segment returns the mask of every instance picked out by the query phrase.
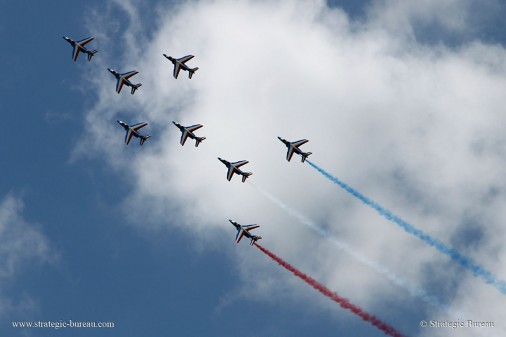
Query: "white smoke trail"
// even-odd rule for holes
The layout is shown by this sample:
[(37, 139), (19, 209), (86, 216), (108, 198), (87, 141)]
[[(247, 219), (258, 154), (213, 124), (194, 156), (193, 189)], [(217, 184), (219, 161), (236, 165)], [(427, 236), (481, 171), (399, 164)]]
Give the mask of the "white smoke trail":
[(420, 299), (442, 311), (449, 313), (449, 308), (435, 297), (429, 294), (425, 290), (411, 284), (404, 279), (396, 275), (386, 268), (372, 261), (363, 255), (355, 251), (354, 249), (344, 242), (330, 235), (327, 231), (316, 224), (306, 217), (282, 202), (263, 189), (250, 182), (249, 183), (251, 186), (272, 202), (305, 225), (315, 231), (317, 234), (333, 243), (334, 245), (348, 254), (364, 265), (370, 268), (378, 273), (383, 275), (394, 284), (407, 290), (411, 295)]

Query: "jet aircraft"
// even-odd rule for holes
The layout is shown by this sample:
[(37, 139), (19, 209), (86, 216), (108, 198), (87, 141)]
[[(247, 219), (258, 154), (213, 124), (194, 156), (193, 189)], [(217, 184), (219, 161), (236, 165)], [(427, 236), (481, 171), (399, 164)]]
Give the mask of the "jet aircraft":
[(255, 224), (249, 225), (242, 225), (233, 220), (229, 220), (232, 224), (237, 230), (236, 239), (236, 243), (239, 243), (243, 236), (246, 236), (249, 240), (250, 238), (250, 245), (252, 245), (258, 240), (262, 238), (259, 236), (252, 235), (249, 231), (259, 227), (261, 226)]
[(181, 69), (189, 72), (189, 78), (191, 79), (193, 75), (199, 68), (197, 67), (193, 68), (189, 68), (185, 63), (194, 57), (193, 55), (189, 55), (176, 59), (172, 57), (165, 54), (162, 55), (165, 57), (173, 63), (174, 67), (173, 74), (174, 78), (176, 78), (176, 80)]
[(131, 83), (129, 79), (131, 77), (137, 74), (139, 72), (137, 71), (132, 71), (125, 73), (121, 74), (112, 69), (108, 68), (108, 72), (109, 71), (115, 76), (117, 80), (116, 91), (119, 95), (124, 84), (131, 87), (131, 94), (133, 95), (138, 88), (142, 85), (141, 83), (135, 84)]
[(72, 57), (73, 61), (76, 61), (80, 52), (86, 53), (87, 55), (88, 61), (91, 61), (92, 56), (98, 51), (94, 50), (90, 51), (84, 47), (87, 43), (91, 42), (94, 38), (95, 37), (90, 37), (83, 39), (79, 41), (75, 41), (69, 37), (63, 36), (63, 37), (67, 42), (71, 44), (73, 48)]
[(308, 140), (304, 139), (292, 142), (290, 142), (280, 137), (277, 138), (284, 143), (287, 147), (288, 149), (286, 157), (287, 161), (290, 161), (294, 153), (301, 155), (301, 161), (304, 162), (308, 156), (312, 154), (311, 152), (302, 152), (298, 147), (308, 142)]
[(218, 158), (222, 163), (226, 165), (228, 169), (227, 176), (227, 180), (230, 181), (234, 173), (236, 173), (240, 175), (242, 175), (242, 182), (244, 183), (247, 178), (253, 173), (249, 172), (244, 172), (240, 169), (238, 168), (247, 163), (249, 162), (245, 160), (232, 163), (218, 157)]
[(198, 124), (194, 125), (185, 127), (173, 121), (173, 123), (182, 133), (180, 141), (180, 145), (184, 145), (188, 137), (189, 137), (196, 140), (195, 146), (198, 147), (198, 146), (202, 141), (206, 139), (206, 137), (198, 137), (192, 132), (202, 127), (204, 126), (200, 124)]
[(126, 132), (125, 139), (125, 143), (128, 145), (132, 137), (133, 136), (137, 138), (140, 138), (140, 145), (142, 146), (147, 139), (151, 137), (152, 136), (146, 135), (142, 135), (137, 131), (149, 124), (146, 122), (144, 122), (129, 126), (129, 125), (122, 121), (118, 120), (116, 121), (124, 128)]

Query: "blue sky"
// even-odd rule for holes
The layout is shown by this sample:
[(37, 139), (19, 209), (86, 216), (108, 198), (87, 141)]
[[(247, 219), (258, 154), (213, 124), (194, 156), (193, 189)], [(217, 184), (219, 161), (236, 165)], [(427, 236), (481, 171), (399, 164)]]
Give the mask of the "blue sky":
[[(236, 177), (229, 183), (217, 156), (232, 160), (248, 159), (253, 182), (351, 246), (357, 252), (440, 299), (461, 319), (496, 321), (496, 329), (479, 332), (489, 336), (504, 335), (504, 296), (448, 259), (381, 218), (296, 159), (285, 162), (285, 148), (275, 137), (311, 140), (302, 149), (313, 152), (314, 161), (443, 242), (451, 245), (506, 280), (506, 247), (503, 242), (505, 141), (503, 134), (506, 79), (505, 31), (501, 21), (506, 8), (501, 2), (422, 1), (415, 5), (396, 0), (344, 2), (295, 1), (289, 4), (274, 1), (154, 2), (115, 1), (51, 1), (51, 5), (7, 0), (0, 10), (3, 77), (0, 100), (4, 120), (0, 190), (0, 336), (37, 336), (238, 335), (247, 336), (382, 336), (381, 332), (342, 309), (294, 277), (245, 242), (235, 244), (229, 218), (245, 223), (259, 223), (263, 245), (358, 305), (410, 336), (476, 336), (476, 330), (425, 330), (418, 327), (421, 319), (455, 320), (455, 316), (438, 311), (337, 249)], [(12, 329), (11, 321), (114, 321), (115, 329)], [(116, 118), (131, 122), (150, 121), (144, 132), (154, 135), (141, 149), (136, 141), (126, 146)], [(71, 48), (62, 38), (62, 34), (77, 39), (96, 36), (90, 47), (100, 50), (91, 62), (71, 60)], [(119, 96), (114, 91), (115, 82), (107, 67), (123, 72), (135, 69), (141, 71), (134, 79), (144, 84), (133, 97), (125, 88)], [(172, 120), (187, 124), (204, 123), (198, 133), (208, 138), (196, 149), (190, 141), (182, 148)], [(196, 55), (190, 64), (200, 68), (191, 81), (185, 72), (173, 80), (171, 66), (161, 55)]]

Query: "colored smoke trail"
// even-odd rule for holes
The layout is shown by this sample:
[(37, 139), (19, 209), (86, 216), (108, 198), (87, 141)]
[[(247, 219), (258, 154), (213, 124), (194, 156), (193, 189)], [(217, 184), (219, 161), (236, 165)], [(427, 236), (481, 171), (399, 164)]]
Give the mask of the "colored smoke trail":
[(364, 265), (370, 268), (378, 273), (383, 275), (394, 284), (405, 289), (414, 297), (416, 297), (437, 308), (444, 311), (449, 311), (448, 307), (442, 303), (435, 297), (429, 294), (423, 289), (414, 286), (404, 279), (398, 276), (386, 268), (372, 261), (363, 255), (356, 251), (350, 246), (344, 242), (334, 237), (325, 230), (295, 210), (291, 208), (261, 188), (250, 182), (253, 187), (263, 195), (279, 207), (287, 212), (291, 216), (296, 218), (303, 224), (315, 231), (319, 235), (323, 237)]
[(395, 329), (374, 316), (369, 314), (359, 307), (349, 302), (349, 300), (340, 296), (315, 280), (300, 271), (271, 252), (261, 246), (257, 243), (254, 244), (264, 253), (286, 269), (329, 298), (337, 303), (343, 308), (350, 311), (364, 320), (370, 323), (382, 331), (386, 334), (391, 336), (402, 337), (403, 335)]
[(476, 263), (471, 259), (464, 256), (453, 248), (446, 245), (440, 241), (432, 238), (423, 232), (392, 213), (392, 212), (384, 208), (376, 202), (370, 199), (340, 180), (327, 172), (310, 161), (306, 160), (307, 163), (319, 172), (325, 177), (342, 188), (365, 204), (376, 210), (379, 214), (388, 220), (395, 223), (401, 227), (407, 232), (417, 237), (442, 253), (448, 256), (453, 260), (472, 272), (474, 276), (481, 278), (488, 284), (492, 285), (502, 293), (506, 295), (506, 281), (498, 279), (491, 273)]

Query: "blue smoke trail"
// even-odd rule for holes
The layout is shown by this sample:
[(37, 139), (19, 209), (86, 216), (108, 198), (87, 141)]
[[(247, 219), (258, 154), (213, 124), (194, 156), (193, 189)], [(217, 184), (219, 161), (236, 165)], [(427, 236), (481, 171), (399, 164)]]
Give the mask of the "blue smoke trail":
[(423, 289), (414, 286), (409, 283), (386, 268), (370, 260), (356, 251), (346, 243), (337, 239), (325, 230), (295, 210), (291, 208), (264, 190), (250, 182), (248, 183), (272, 202), (305, 225), (315, 231), (319, 235), (328, 240), (361, 263), (380, 274), (384, 275), (388, 279), (394, 284), (405, 289), (413, 296), (421, 299), (427, 303), (443, 311), (449, 312), (449, 308), (435, 297), (429, 294)]
[(492, 285), (502, 293), (506, 295), (506, 281), (498, 279), (491, 273), (476, 263), (471, 259), (466, 257), (454, 249), (437, 240), (432, 238), (423, 232), (392, 213), (392, 212), (384, 208), (376, 202), (368, 198), (345, 183), (330, 174), (310, 161), (306, 160), (307, 163), (328, 179), (342, 188), (367, 205), (374, 209), (382, 216), (388, 220), (395, 223), (404, 229), (408, 233), (412, 234), (436, 249), (440, 252), (448, 256), (453, 260), (472, 272), (474, 276), (482, 279), (488, 284)]

